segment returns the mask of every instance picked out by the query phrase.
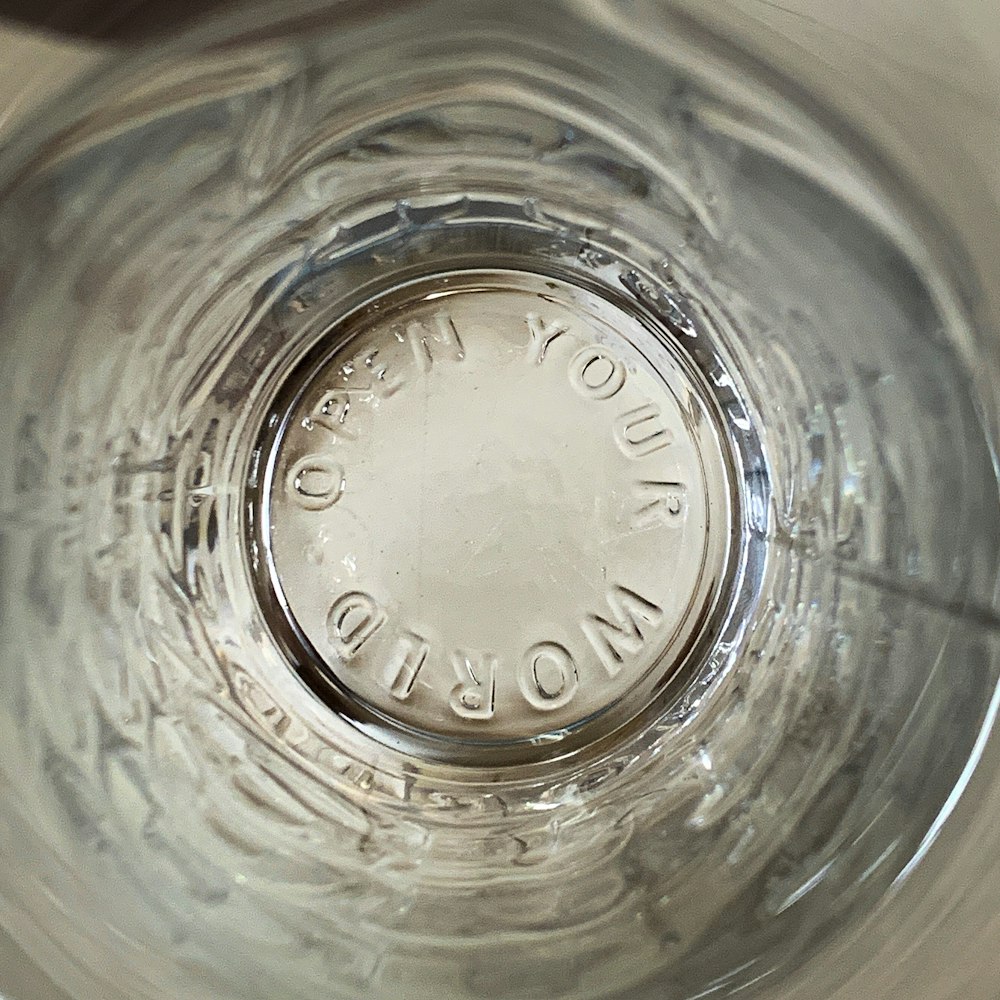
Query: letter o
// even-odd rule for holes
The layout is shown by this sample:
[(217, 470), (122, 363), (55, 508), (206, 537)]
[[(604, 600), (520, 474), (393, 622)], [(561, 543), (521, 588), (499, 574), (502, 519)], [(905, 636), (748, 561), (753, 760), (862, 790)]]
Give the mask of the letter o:
[(518, 682), (522, 693), (529, 705), (541, 711), (551, 711), (565, 706), (571, 701), (577, 691), (579, 680), (576, 666), (569, 651), (562, 645), (552, 642), (541, 642), (528, 649), (522, 658), (518, 670)]
[(569, 379), (575, 390), (585, 397), (601, 400), (614, 396), (624, 385), (627, 375), (625, 364), (599, 345), (591, 345), (580, 350), (570, 361), (569, 372)]
[(343, 468), (339, 463), (320, 455), (308, 455), (296, 462), (290, 469), (286, 478), (287, 491), (303, 509), (313, 511), (323, 510), (333, 505), (342, 496), (345, 486), (345, 477)]

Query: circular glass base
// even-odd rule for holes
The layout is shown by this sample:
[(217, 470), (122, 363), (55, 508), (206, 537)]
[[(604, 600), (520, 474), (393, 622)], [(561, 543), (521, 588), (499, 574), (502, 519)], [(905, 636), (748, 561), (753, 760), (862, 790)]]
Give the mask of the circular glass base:
[(348, 717), (380, 720), (392, 735), (461, 745), (545, 744), (585, 728), (588, 740), (629, 719), (676, 676), (718, 599), (729, 552), (733, 513), (726, 459), (704, 386), (667, 335), (596, 293), (560, 280), (516, 271), (474, 270), (413, 281), (369, 301), (338, 322), (282, 382), (256, 452), (263, 464), (248, 523), (263, 558), (258, 587), (269, 623), (309, 684)]

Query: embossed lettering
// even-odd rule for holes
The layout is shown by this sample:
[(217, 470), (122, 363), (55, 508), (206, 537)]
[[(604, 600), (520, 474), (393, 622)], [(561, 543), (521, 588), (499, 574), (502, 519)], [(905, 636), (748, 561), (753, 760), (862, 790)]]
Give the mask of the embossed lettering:
[(328, 638), (332, 647), (345, 660), (350, 660), (385, 622), (385, 613), (373, 597), (362, 591), (351, 591), (340, 596), (333, 604), (328, 614), (327, 623)]
[(298, 505), (307, 510), (316, 511), (325, 509), (333, 505), (343, 494), (345, 487), (345, 476), (343, 467), (339, 463), (321, 455), (309, 455), (299, 460), (290, 468), (286, 477), (286, 490)]
[(406, 334), (415, 358), (422, 371), (429, 372), (436, 360), (462, 361), (465, 357), (464, 348), (454, 323), (448, 313), (440, 312), (433, 317), (434, 331), (423, 321), (414, 321), (406, 324)]
[(526, 320), (530, 336), (526, 357), (529, 362), (540, 364), (544, 361), (546, 352), (550, 344), (558, 337), (568, 331), (568, 324), (561, 320), (554, 320), (548, 323), (544, 322), (537, 313), (527, 313)]
[(362, 389), (358, 387), (358, 391), (372, 394), (383, 399), (393, 395), (404, 383), (404, 379), (398, 375), (390, 377), (386, 366), (377, 360), (379, 352), (377, 349), (370, 349), (360, 354), (353, 359), (352, 366), (356, 372), (369, 371), (371, 378), (367, 385)]
[(580, 627), (610, 676), (615, 677), (624, 665), (626, 656), (634, 656), (641, 652), (645, 642), (645, 636), (641, 622), (655, 629), (662, 621), (662, 608), (623, 586), (615, 585), (608, 590), (607, 599), (614, 621), (610, 621), (600, 615), (590, 615), (583, 620)]
[(565, 647), (553, 642), (541, 642), (527, 650), (519, 664), (518, 681), (522, 694), (531, 706), (542, 711), (550, 711), (563, 707), (571, 701), (578, 688), (578, 672), (571, 655)]
[[(387, 367), (367, 365), (372, 377), (362, 385), (354, 385), (332, 389), (325, 392), (302, 422), (304, 429), (311, 430), (315, 427), (321, 427), (344, 439), (353, 440), (359, 436), (347, 420), (353, 406), (360, 402), (370, 401), (373, 396), (383, 399), (392, 395), (405, 383), (401, 377), (387, 378)], [(359, 356), (370, 363), (376, 357), (377, 351)], [(350, 363), (344, 368), (352, 373), (358, 370)]]
[(580, 350), (570, 362), (569, 379), (574, 388), (583, 396), (599, 400), (611, 398), (624, 386), (627, 375), (625, 365), (604, 348), (599, 345), (593, 345)]
[(458, 683), (453, 687), (450, 698), (450, 706), (456, 714), (463, 718), (471, 720), (489, 720), (495, 713), (495, 690), (497, 661), (494, 654), (468, 651), (456, 651), (452, 657), (452, 663)]
[(661, 524), (680, 527), (685, 520), (687, 507), (687, 489), (683, 483), (677, 482), (641, 481), (633, 485), (630, 501), (630, 525), (633, 530), (641, 530)]
[(353, 439), (357, 436), (356, 432), (345, 423), (352, 404), (351, 391), (347, 389), (335, 389), (325, 393), (310, 413), (303, 421), (303, 425), (306, 430), (311, 430), (314, 426), (319, 426), (347, 439)]
[(429, 644), (422, 636), (406, 630), (399, 637), (389, 661), (386, 665), (383, 675), (383, 686), (398, 700), (405, 700), (410, 696), (418, 675), (428, 656)]
[(615, 425), (615, 436), (620, 449), (628, 458), (639, 458), (669, 445), (673, 439), (672, 433), (664, 426), (659, 408), (655, 403), (649, 402), (619, 416)]

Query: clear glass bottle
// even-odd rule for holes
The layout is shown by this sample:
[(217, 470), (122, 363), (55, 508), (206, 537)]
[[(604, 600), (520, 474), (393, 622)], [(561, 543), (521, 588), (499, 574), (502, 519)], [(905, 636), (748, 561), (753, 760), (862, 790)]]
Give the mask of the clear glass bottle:
[(312, 997), (492, 998), (925, 996), (993, 996), (980, 935), (990, 935), (995, 766), (989, 742), (997, 690), (996, 288), (986, 248), (996, 205), (978, 202), (974, 227), (930, 190), (950, 162), (909, 141), (906, 114), (882, 129), (891, 93), (864, 107), (834, 69), (807, 70), (827, 31), (795, 32), (686, 4), (428, 2), (244, 7), (106, 64), (11, 138), (0, 159), (0, 380), (7, 419), (0, 426), (0, 820), (7, 863), (0, 873), (0, 918), (15, 965), (36, 968), (54, 995), (80, 1000)]

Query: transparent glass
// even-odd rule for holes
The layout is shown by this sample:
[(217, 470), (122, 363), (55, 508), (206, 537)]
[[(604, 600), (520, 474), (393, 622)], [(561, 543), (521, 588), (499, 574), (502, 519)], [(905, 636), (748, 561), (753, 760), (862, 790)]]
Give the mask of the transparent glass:
[(998, 677), (997, 260), (988, 253), (997, 208), (981, 188), (973, 210), (938, 188), (943, 175), (967, 190), (940, 134), (917, 146), (892, 88), (855, 102), (838, 69), (808, 69), (825, 32), (815, 16), (798, 39), (721, 5), (428, 1), (391, 6), (253, 6), (105, 66), (37, 116), (0, 155), (0, 565), (0, 831), (1, 988), (76, 1000), (291, 997), (528, 998), (994, 996), (998, 767), (991, 741)]

